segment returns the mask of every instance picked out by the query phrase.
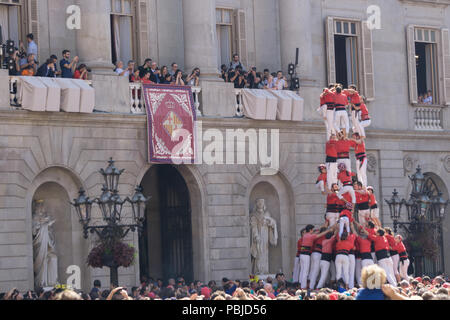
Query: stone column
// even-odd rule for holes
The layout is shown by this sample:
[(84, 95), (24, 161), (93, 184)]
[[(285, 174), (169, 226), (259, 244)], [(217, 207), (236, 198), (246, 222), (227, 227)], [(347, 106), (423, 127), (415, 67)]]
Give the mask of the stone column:
[(94, 74), (111, 74), (113, 70), (111, 47), (110, 9), (109, 1), (105, 0), (98, 1), (86, 0), (76, 0), (81, 9), (81, 29), (77, 31), (77, 53), (80, 58), (80, 62), (84, 63), (92, 70)]
[(299, 65), (297, 69), (297, 72), (301, 78), (307, 78), (311, 75), (312, 61), (312, 51), (311, 26), (311, 7), (310, 0), (279, 0), (280, 39), (281, 47), (281, 56), (282, 70), (287, 73), (289, 63), (295, 63), (296, 48), (300, 48), (299, 61)]
[(201, 69), (201, 76), (202, 80), (218, 80), (219, 76), (219, 72), (217, 64), (217, 41), (215, 17), (216, 4), (215, 0), (186, 0), (182, 2), (183, 8), (184, 38), (185, 60), (185, 72), (190, 73), (196, 66)]

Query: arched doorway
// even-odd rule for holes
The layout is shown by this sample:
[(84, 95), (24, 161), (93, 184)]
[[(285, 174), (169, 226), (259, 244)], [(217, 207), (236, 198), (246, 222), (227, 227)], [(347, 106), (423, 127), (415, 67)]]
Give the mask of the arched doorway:
[(194, 281), (192, 226), (192, 213), (189, 189), (183, 177), (175, 167), (170, 165), (155, 165), (146, 173), (142, 181), (144, 192), (147, 196), (151, 194), (152, 198), (146, 210), (147, 218), (143, 233), (139, 240), (140, 275), (149, 277), (167, 279), (182, 276), (187, 281)]

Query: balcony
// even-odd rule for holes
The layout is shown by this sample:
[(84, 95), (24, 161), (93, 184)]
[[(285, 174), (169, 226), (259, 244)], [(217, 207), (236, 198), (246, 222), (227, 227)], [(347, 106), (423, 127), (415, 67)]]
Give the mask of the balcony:
[(443, 107), (439, 106), (430, 105), (416, 105), (414, 112), (414, 120), (415, 130), (422, 131), (443, 131)]

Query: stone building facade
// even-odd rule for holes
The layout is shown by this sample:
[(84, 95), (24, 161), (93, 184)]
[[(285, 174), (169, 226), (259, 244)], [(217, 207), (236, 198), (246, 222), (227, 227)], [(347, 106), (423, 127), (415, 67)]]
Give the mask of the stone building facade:
[[(147, 209), (147, 230), (143, 239), (132, 233), (126, 239), (139, 249), (138, 261), (129, 269), (120, 269), (120, 285), (135, 286), (144, 272), (154, 277), (166, 277), (170, 272), (185, 271), (185, 277), (204, 281), (223, 278), (246, 279), (251, 272), (249, 214), (256, 199), (265, 198), (269, 210), (279, 225), (279, 245), (270, 251), (270, 272), (291, 273), (300, 229), (311, 223), (317, 225), (323, 221), (324, 199), (316, 190), (317, 165), (324, 161), (325, 129), (315, 110), (318, 106), (318, 96), (327, 83), (342, 79), (355, 81), (369, 101), (372, 123), (367, 136), (369, 183), (374, 187), (381, 209), (381, 220), (386, 225), (393, 224), (383, 199), (390, 198), (394, 187), (405, 198), (410, 192), (408, 177), (418, 164), (448, 200), (450, 183), (450, 51), (449, 40), (450, 0), (344, 0), (340, 1), (322, 0), (130, 0), (112, 1), (104, 0), (23, 0), (10, 2), (9, 6), (19, 5), (20, 28), (17, 37), (21, 39), (30, 31), (37, 35), (40, 61), (67, 48), (93, 69), (92, 80), (96, 93), (96, 109), (103, 112), (86, 115), (59, 113), (33, 113), (9, 108), (9, 77), (3, 72), (0, 76), (0, 291), (15, 287), (23, 290), (33, 288), (33, 257), (31, 225), (33, 199), (44, 199), (49, 212), (57, 221), (55, 226), (60, 280), (64, 284), (68, 265), (81, 266), (83, 288), (88, 289), (94, 279), (100, 279), (105, 288), (109, 283), (108, 271), (86, 268), (86, 257), (94, 242), (83, 240), (81, 227), (68, 201), (77, 197), (78, 188), (84, 187), (91, 198), (99, 195), (102, 181), (99, 171), (110, 157), (115, 158), (117, 167), (125, 169), (119, 188), (122, 195), (130, 195), (139, 183), (153, 198)], [(128, 81), (112, 75), (113, 57), (132, 58), (141, 63), (149, 56), (163, 66), (176, 61), (184, 71), (197, 66), (202, 70), (201, 118), (202, 130), (256, 129), (280, 130), (280, 171), (274, 176), (260, 175), (261, 165), (196, 164), (173, 167), (149, 164), (147, 159), (146, 116), (130, 114)], [(305, 121), (299, 122), (261, 121), (234, 118), (235, 96), (233, 87), (218, 80), (218, 68), (230, 52), (238, 52), (245, 66), (287, 71), (288, 64), (294, 61), (295, 48), (300, 48), (300, 62), (297, 69), (301, 85), (300, 94), (305, 100)], [(81, 9), (81, 30), (66, 28), (67, 7), (77, 4)], [(181, 232), (171, 233), (162, 211), (184, 217)], [(370, 30), (368, 20), (371, 15), (366, 8), (372, 5), (380, 7), (381, 29)], [(121, 32), (130, 31), (132, 51), (113, 46), (112, 41)], [(450, 240), (444, 231), (443, 262), (438, 268), (448, 273), (450, 266)], [(418, 102), (419, 88), (433, 91), (434, 105), (425, 107)], [(177, 269), (170, 257), (178, 249), (183, 253), (181, 270)], [(427, 51), (424, 71), (415, 65), (419, 50)], [(450, 216), (443, 223), (445, 232), (450, 226)], [(114, 31), (115, 19), (119, 20), (120, 32)], [(342, 71), (338, 65), (345, 60), (348, 68)], [(169, 243), (184, 246), (175, 250)], [(126, 207), (126, 216), (131, 217), (131, 209)], [(175, 193), (171, 203), (166, 196)]]

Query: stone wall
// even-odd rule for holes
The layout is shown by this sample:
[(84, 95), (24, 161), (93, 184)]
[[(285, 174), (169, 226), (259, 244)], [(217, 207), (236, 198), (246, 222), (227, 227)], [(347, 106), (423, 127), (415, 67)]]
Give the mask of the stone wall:
[[(99, 195), (102, 181), (99, 169), (105, 167), (107, 158), (114, 157), (117, 167), (127, 169), (121, 178), (120, 193), (124, 196), (132, 194), (134, 186), (140, 183), (150, 167), (146, 158), (146, 120), (144, 116), (95, 114), (34, 113), (22, 111), (1, 111), (0, 116), (0, 289), (4, 291), (13, 286), (25, 289), (32, 288), (31, 203), (36, 191), (44, 183), (56, 183), (65, 189), (69, 199), (75, 199), (78, 187), (83, 186), (91, 198)], [(290, 274), (299, 230), (306, 225), (323, 223), (324, 199), (318, 192), (314, 184), (317, 177), (317, 164), (324, 161), (324, 128), (317, 122), (292, 123), (288, 122), (202, 118), (203, 132), (213, 128), (225, 133), (226, 129), (259, 129), (280, 129), (280, 171), (277, 175), (264, 177), (259, 174), (260, 165), (193, 165), (177, 167), (189, 187), (192, 209), (195, 278), (203, 280), (219, 280), (223, 277), (246, 279), (250, 271), (248, 219), (254, 197), (267, 197), (271, 214), (280, 221), (280, 246), (272, 253), (282, 259), (274, 268), (281, 267), (286, 274)], [(425, 171), (438, 175), (448, 190), (450, 183), (449, 163), (450, 143), (447, 133), (417, 135), (410, 131), (370, 130), (367, 145), (370, 161), (369, 184), (374, 185), (380, 205), (396, 189), (406, 198), (408, 181), (406, 174), (411, 173), (410, 156), (414, 165), (421, 164)], [(94, 243), (82, 239), (81, 229), (72, 209), (72, 224), (73, 262), (82, 266), (84, 290), (89, 287), (93, 279), (100, 279), (105, 287), (109, 284), (108, 270), (87, 270), (83, 258)], [(139, 277), (139, 262), (134, 267), (120, 271), (120, 283), (129, 286), (137, 285)], [(388, 208), (384, 204), (381, 209), (382, 220), (387, 225), (391, 225)], [(130, 235), (127, 240), (137, 246), (137, 235)], [(450, 249), (446, 240), (445, 254), (448, 262)], [(129, 220), (131, 210), (128, 206), (125, 211)], [(450, 227), (448, 218), (444, 226)], [(279, 194), (273, 195), (274, 188)]]

